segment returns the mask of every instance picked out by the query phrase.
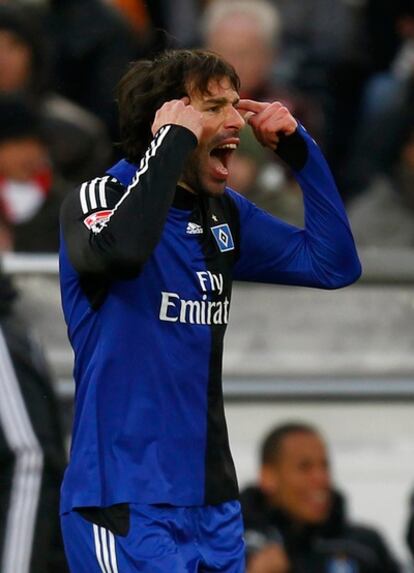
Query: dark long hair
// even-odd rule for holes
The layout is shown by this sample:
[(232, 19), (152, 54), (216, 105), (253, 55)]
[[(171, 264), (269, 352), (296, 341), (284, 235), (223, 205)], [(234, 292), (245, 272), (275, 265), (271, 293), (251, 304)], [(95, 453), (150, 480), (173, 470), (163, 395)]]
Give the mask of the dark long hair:
[(181, 98), (188, 94), (189, 90), (208, 94), (208, 85), (211, 80), (227, 77), (235, 90), (239, 92), (240, 82), (239, 77), (232, 66), (215, 53), (205, 50), (169, 50), (159, 55), (153, 60), (141, 60), (134, 63), (120, 81), (117, 88), (117, 99), (119, 108), (121, 143), (128, 160), (136, 163), (144, 153), (152, 138), (151, 127), (156, 111), (167, 101)]

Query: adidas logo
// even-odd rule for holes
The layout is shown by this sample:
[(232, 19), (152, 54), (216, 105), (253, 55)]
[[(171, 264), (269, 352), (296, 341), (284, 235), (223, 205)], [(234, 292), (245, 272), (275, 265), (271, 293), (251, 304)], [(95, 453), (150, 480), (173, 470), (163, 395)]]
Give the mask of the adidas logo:
[(203, 231), (202, 227), (198, 224), (191, 222), (189, 222), (187, 226), (186, 233), (187, 234), (201, 234), (204, 232)]

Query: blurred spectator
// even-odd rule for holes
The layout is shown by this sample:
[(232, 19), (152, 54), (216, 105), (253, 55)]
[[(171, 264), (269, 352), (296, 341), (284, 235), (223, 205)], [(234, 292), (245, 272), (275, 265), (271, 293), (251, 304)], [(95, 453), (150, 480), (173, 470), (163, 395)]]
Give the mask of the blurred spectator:
[(274, 89), (272, 73), (279, 41), (280, 27), (280, 19), (278, 11), (266, 0), (216, 0), (209, 5), (204, 13), (201, 23), (201, 30), (207, 47), (220, 54), (236, 68), (241, 81), (240, 97), (262, 98)]
[(283, 26), (280, 71), (290, 82), (304, 93), (316, 99), (322, 107), (325, 122), (324, 141), (326, 155), (338, 182), (342, 193), (344, 186), (348, 156), (353, 144), (355, 129), (357, 124), (363, 86), (371, 71), (368, 54), (366, 33), (363, 27), (365, 0), (281, 0), (272, 0), (281, 12)]
[(302, 227), (304, 223), (304, 214), (302, 193), (291, 173), (276, 156), (259, 145), (250, 127), (246, 126), (241, 133), (239, 147), (232, 157), (230, 167), (230, 175), (228, 179), (228, 185), (247, 197), (258, 206), (273, 215), (278, 217), (291, 224)]
[(373, 72), (379, 72), (388, 70), (401, 47), (403, 29), (401, 29), (401, 23), (404, 28), (405, 16), (411, 12), (413, 8), (413, 0), (378, 0), (364, 0), (364, 23), (367, 39), (367, 46)]
[(13, 232), (10, 224), (2, 210), (0, 208), (0, 253), (8, 252), (13, 251), (14, 246), (13, 243)]
[[(206, 47), (220, 54), (234, 66), (240, 77), (241, 83), (240, 97), (266, 101), (282, 101), (299, 120), (320, 140), (322, 130), (322, 117), (317, 105), (310, 100), (306, 100), (295, 90), (279, 82), (277, 78), (277, 51), (279, 44), (280, 21), (278, 11), (266, 0), (215, 0), (206, 8), (201, 23), (201, 28)], [(241, 144), (234, 156), (228, 185), (236, 188), (259, 206), (278, 216), (286, 218), (291, 223), (302, 224), (303, 218), (301, 195), (296, 185), (283, 166), (271, 151), (259, 149), (251, 134), (250, 127), (246, 127), (241, 134)]]
[(303, 423), (290, 423), (274, 428), (262, 443), (259, 484), (244, 490), (241, 498), (246, 532), (246, 542), (248, 554), (247, 573), (396, 573), (400, 570), (381, 537), (375, 530), (350, 523), (345, 514), (344, 500), (333, 488), (328, 456), (323, 439), (315, 428)]
[(319, 85), (323, 78), (327, 65), (347, 58), (356, 49), (355, 41), (359, 35), (364, 0), (357, 1), (341, 0), (308, 0), (304, 2), (300, 0), (272, 0), (273, 4), (278, 8), (281, 15), (283, 49), (281, 55), (283, 69), (285, 74), (304, 85)]
[(34, 105), (38, 107), (44, 130), (45, 137), (53, 162), (63, 177), (74, 183), (89, 179), (105, 168), (110, 158), (111, 146), (103, 124), (91, 114), (65, 99), (48, 90), (48, 67), (45, 47), (40, 29), (36, 24), (35, 13), (28, 8), (6, 2), (0, 4), (0, 94), (19, 94), (26, 97)]
[(142, 0), (106, 0), (120, 10), (120, 11), (126, 18), (136, 34), (143, 36), (149, 33), (149, 29), (151, 24), (149, 14), (147, 3)]
[(159, 48), (178, 47), (192, 47), (198, 43), (198, 22), (200, 14), (200, 6), (201, 2), (196, 0), (175, 0), (172, 2), (169, 0), (147, 0), (147, 4), (152, 18), (153, 26), (157, 29), (166, 30), (169, 35), (164, 37), (165, 43)]
[(395, 159), (396, 150), (399, 151), (400, 142), (407, 127), (407, 118), (411, 117), (414, 104), (414, 1), (399, 0), (395, 3), (398, 8), (398, 17), (395, 16), (395, 31), (400, 39), (399, 49), (395, 52), (395, 56), (390, 69), (374, 75), (367, 83), (365, 87), (360, 120), (356, 133), (355, 140), (347, 169), (347, 177), (346, 184), (348, 195), (356, 195), (364, 191), (371, 183), (373, 177), (389, 172)]
[(406, 540), (409, 550), (411, 554), (412, 558), (414, 558), (414, 493), (411, 494), (409, 501), (409, 514), (406, 532)]
[(59, 492), (65, 461), (63, 438), (56, 399), (53, 391), (49, 372), (40, 349), (28, 332), (27, 327), (15, 310), (16, 292), (8, 279), (0, 271), (0, 394), (0, 569), (2, 573), (65, 573), (67, 569), (65, 563), (58, 519), (59, 503)]
[(414, 73), (414, 4), (413, 0), (402, 2), (397, 2), (400, 6), (400, 10), (394, 24), (395, 33), (399, 40), (399, 45), (396, 51), (388, 69), (374, 75), (368, 83), (365, 89), (364, 111), (365, 120), (376, 116), (382, 112), (393, 107), (400, 105), (405, 101), (406, 95), (407, 85), (413, 81)]
[(0, 211), (3, 219), (2, 234), (3, 248), (8, 243), (12, 250), (28, 252), (56, 252), (59, 245), (59, 228), (58, 217), (60, 206), (68, 186), (53, 174), (48, 149), (45, 143), (40, 119), (24, 99), (14, 96), (0, 96)]
[(323, 121), (320, 108), (310, 97), (306, 99), (290, 85), (284, 84), (278, 74), (278, 62), (281, 22), (278, 10), (266, 0), (216, 0), (207, 7), (201, 21), (201, 29), (206, 47), (220, 54), (235, 67), (241, 81), (240, 97), (268, 101), (278, 100), (283, 102), (295, 116), (299, 118), (316, 137), (320, 138), (322, 130), (321, 122)]
[(136, 58), (140, 39), (138, 35), (134, 36), (133, 28), (114, 6), (99, 0), (50, 0), (45, 22), (45, 29), (51, 37), (55, 55), (54, 72), (57, 91), (97, 115), (106, 125), (113, 140), (118, 138), (117, 116), (114, 95), (115, 86), (129, 63)]
[(356, 242), (361, 246), (414, 247), (414, 122), (412, 117), (406, 119), (405, 134), (399, 145), (396, 159), (388, 173), (384, 173), (374, 178), (366, 191), (354, 199), (350, 206), (348, 211)]

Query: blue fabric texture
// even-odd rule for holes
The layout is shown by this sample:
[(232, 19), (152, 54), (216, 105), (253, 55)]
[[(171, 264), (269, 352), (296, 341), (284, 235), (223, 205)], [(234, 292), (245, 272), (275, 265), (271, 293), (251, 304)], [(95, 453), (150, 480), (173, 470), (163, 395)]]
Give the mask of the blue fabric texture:
[(75, 511), (62, 515), (61, 521), (66, 553), (71, 573), (204, 573), (218, 571), (222, 573), (245, 573), (243, 527), (239, 502), (235, 501), (213, 506), (207, 506), (203, 508), (180, 508), (169, 506), (152, 506), (137, 504), (130, 504), (130, 527), (127, 537), (115, 536), (109, 531), (86, 520)]

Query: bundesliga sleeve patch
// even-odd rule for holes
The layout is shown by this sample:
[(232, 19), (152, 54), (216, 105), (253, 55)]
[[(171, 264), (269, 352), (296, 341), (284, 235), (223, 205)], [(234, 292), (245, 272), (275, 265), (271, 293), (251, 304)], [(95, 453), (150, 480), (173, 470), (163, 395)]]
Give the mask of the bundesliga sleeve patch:
[(234, 249), (234, 243), (230, 228), (228, 224), (221, 224), (210, 228), (212, 232), (221, 253), (222, 252), (226, 252)]
[(88, 229), (95, 233), (99, 233), (106, 225), (113, 214), (113, 210), (102, 210), (89, 215), (84, 219), (84, 223)]

